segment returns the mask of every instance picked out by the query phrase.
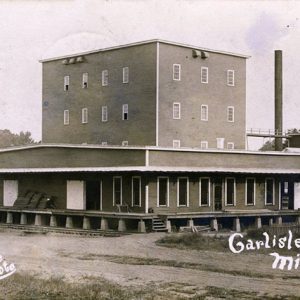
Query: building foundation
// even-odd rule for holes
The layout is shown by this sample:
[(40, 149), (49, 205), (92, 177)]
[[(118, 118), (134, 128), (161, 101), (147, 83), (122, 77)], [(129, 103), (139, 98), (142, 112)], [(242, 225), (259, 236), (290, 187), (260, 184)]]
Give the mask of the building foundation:
[(66, 219), (66, 226), (64, 227), (69, 228), (73, 228), (73, 218), (71, 216), (67, 216)]
[(50, 226), (53, 227), (57, 227), (57, 219), (55, 215), (51, 215), (50, 218)]
[(218, 231), (218, 223), (216, 218), (215, 218), (211, 220), (210, 223), (211, 230)]
[(91, 228), (90, 218), (86, 217), (84, 217), (83, 220), (83, 229), (88, 230), (92, 229)]
[(145, 221), (144, 220), (140, 220), (138, 223), (138, 232), (143, 233), (147, 232), (146, 231)]
[(255, 220), (255, 228), (258, 229), (262, 228), (262, 222), (261, 217), (257, 217)]
[(126, 231), (126, 224), (124, 219), (119, 219), (118, 224), (118, 231), (122, 232)]
[(21, 213), (20, 222), (21, 225), (27, 225), (27, 214), (23, 213)]
[(237, 232), (241, 232), (240, 219), (239, 218), (235, 218), (234, 221), (233, 226), (233, 230)]
[(33, 223), (37, 226), (41, 226), (42, 224), (42, 216), (40, 214), (36, 214), (35, 217), (35, 223)]
[(108, 224), (108, 220), (105, 218), (101, 218), (101, 222), (100, 229), (101, 230), (105, 231), (109, 229)]
[(12, 224), (13, 222), (13, 213), (11, 212), (7, 212), (6, 223), (8, 224)]

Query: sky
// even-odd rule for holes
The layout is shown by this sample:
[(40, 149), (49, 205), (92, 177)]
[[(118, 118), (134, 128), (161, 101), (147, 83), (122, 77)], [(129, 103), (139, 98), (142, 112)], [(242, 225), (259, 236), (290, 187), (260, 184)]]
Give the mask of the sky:
[(39, 60), (47, 58), (156, 38), (208, 48), (251, 55), (247, 62), (247, 128), (274, 129), (274, 49), (283, 50), (283, 121), (284, 129), (293, 128), (300, 128), (300, 101), (299, 97), (300, 87), (300, 19), (300, 1), (250, 1), (142, 0), (12, 0), (1, 0), (0, 5), (0, 106), (1, 112), (0, 129), (9, 129), (14, 132), (29, 131), (36, 140), (41, 140), (42, 66)]

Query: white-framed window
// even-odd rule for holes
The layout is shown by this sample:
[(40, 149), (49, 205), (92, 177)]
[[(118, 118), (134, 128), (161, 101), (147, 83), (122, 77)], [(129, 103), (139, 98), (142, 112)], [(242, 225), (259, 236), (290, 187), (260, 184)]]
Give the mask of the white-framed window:
[(70, 76), (64, 76), (64, 91), (68, 91), (69, 89)]
[(69, 125), (69, 110), (64, 110), (64, 125)]
[(122, 203), (122, 177), (120, 176), (114, 176), (113, 179), (113, 206), (117, 205), (121, 205)]
[(108, 84), (108, 70), (103, 70), (102, 73), (102, 86), (107, 86)]
[(228, 106), (227, 109), (227, 121), (230, 122), (234, 122), (234, 107), (232, 106)]
[(225, 178), (225, 205), (228, 206), (235, 206), (236, 202), (236, 185), (235, 178), (234, 178), (229, 177)]
[(201, 141), (201, 149), (208, 149), (208, 141)]
[(228, 142), (227, 145), (227, 149), (230, 150), (234, 150), (234, 143), (232, 142)]
[(128, 104), (123, 104), (122, 107), (122, 120), (128, 120)]
[(265, 181), (265, 205), (274, 205), (275, 203), (275, 183), (273, 178), (266, 178)]
[(201, 105), (201, 121), (208, 121), (208, 105)]
[(102, 122), (107, 122), (108, 120), (108, 113), (107, 106), (102, 106), (101, 111), (102, 118)]
[(108, 145), (107, 141), (102, 141), (101, 144), (103, 146), (107, 146)]
[(129, 81), (129, 67), (123, 67), (123, 83), (128, 83)]
[(188, 177), (178, 177), (177, 180), (177, 205), (178, 207), (183, 206), (189, 207), (189, 181)]
[(164, 206), (169, 207), (169, 178), (167, 177), (161, 176), (157, 178), (157, 207)]
[(235, 84), (235, 71), (233, 70), (227, 70), (227, 85), (230, 86), (234, 86)]
[(173, 119), (181, 119), (181, 107), (180, 103), (173, 103)]
[(122, 146), (128, 146), (128, 141), (122, 141)]
[(222, 138), (216, 138), (217, 142), (217, 149), (224, 149), (224, 140), (226, 139)]
[(83, 124), (88, 123), (88, 109), (86, 108), (82, 108), (82, 122)]
[(88, 73), (83, 73), (82, 76), (82, 88), (88, 88)]
[(132, 179), (132, 206), (141, 206), (141, 177), (139, 176), (133, 176)]
[(207, 85), (208, 81), (208, 67), (201, 67), (201, 83), (206, 83)]
[(179, 64), (173, 64), (173, 80), (178, 81), (182, 80), (181, 79), (181, 65)]
[(180, 143), (181, 145), (180, 141), (181, 140), (173, 140), (173, 148), (180, 148)]
[(210, 206), (210, 178), (208, 177), (201, 177), (199, 180), (199, 206)]
[(255, 178), (246, 178), (245, 188), (245, 192), (246, 196), (245, 203), (247, 205), (255, 205), (255, 199), (256, 187)]

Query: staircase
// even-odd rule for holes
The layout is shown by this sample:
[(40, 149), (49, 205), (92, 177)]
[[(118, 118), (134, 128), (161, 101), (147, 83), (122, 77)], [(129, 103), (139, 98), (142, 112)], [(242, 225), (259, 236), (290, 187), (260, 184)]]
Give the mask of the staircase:
[(167, 227), (166, 226), (165, 221), (164, 221), (158, 217), (157, 216), (152, 218), (152, 231), (159, 232), (165, 232), (167, 231)]

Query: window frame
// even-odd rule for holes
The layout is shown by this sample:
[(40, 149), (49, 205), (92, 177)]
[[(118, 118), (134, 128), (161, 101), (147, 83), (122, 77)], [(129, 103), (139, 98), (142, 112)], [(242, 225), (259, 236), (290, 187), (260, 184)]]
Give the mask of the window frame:
[[(227, 106), (227, 122), (234, 123), (235, 121), (235, 111), (234, 106)], [(229, 117), (230, 115), (230, 110), (232, 110), (232, 119), (231, 121)]]
[(108, 110), (107, 106), (102, 106), (101, 109), (101, 121), (103, 122), (107, 122), (108, 120)]
[[(207, 149), (208, 149), (208, 141), (201, 141), (200, 144), (200, 149), (204, 150)], [(204, 144), (205, 144), (205, 147), (201, 146)]]
[[(208, 73), (209, 75), (208, 71), (208, 67), (206, 67), (202, 66), (201, 69), (201, 83), (206, 84), (208, 84), (208, 79), (209, 81), (208, 75), (209, 77)], [(206, 70), (206, 75), (205, 73)], [(206, 76), (203, 75), (205, 74)], [(206, 80), (203, 80), (204, 79)]]
[[(158, 176), (157, 179), (157, 207), (169, 207), (169, 177), (167, 176)], [(166, 204), (164, 205), (160, 205), (160, 201), (159, 194), (160, 196), (159, 189), (159, 185), (160, 187), (159, 180), (160, 179), (166, 179), (167, 181), (167, 195)]]
[[(87, 124), (88, 122), (88, 108), (82, 108), (81, 119), (81, 123), (83, 124)], [(85, 119), (86, 116), (86, 121)]]
[(83, 89), (87, 89), (88, 87), (88, 73), (86, 72), (84, 73), (82, 73), (82, 87)]
[[(173, 81), (181, 81), (181, 64), (173, 64)], [(178, 72), (176, 72), (175, 68), (177, 68), (178, 66)], [(178, 78), (174, 75), (178, 74)]]
[(64, 78), (64, 91), (69, 91), (70, 81), (70, 76), (69, 75), (65, 75)]
[[(177, 177), (177, 207), (189, 207), (189, 177)], [(186, 198), (186, 203), (185, 205), (179, 204), (179, 195), (180, 189), (179, 191), (180, 186), (179, 181), (180, 183), (180, 179), (186, 179), (187, 185), (186, 193), (187, 191)]]
[(64, 110), (64, 125), (69, 125), (70, 123), (70, 121), (69, 110)]
[[(120, 205), (122, 205), (123, 201), (122, 196), (123, 192), (122, 191), (122, 176), (113, 176), (113, 206)], [(116, 179), (120, 179), (120, 204), (116, 204), (115, 193), (115, 181)]]
[(102, 86), (108, 86), (109, 82), (109, 73), (107, 69), (103, 70), (102, 69), (101, 76), (101, 80)]
[[(225, 206), (236, 206), (236, 178), (234, 177), (225, 177)], [(233, 188), (234, 194), (233, 201), (232, 205), (231, 203), (228, 203), (227, 194), (228, 185), (228, 181), (229, 179), (232, 180), (233, 178)]]
[[(173, 119), (177, 120), (181, 119), (181, 103), (177, 102), (173, 102)], [(175, 111), (176, 111), (175, 107), (178, 106), (178, 116), (176, 116)]]
[[(208, 105), (206, 104), (202, 104), (201, 107), (201, 116), (200, 114), (201, 118), (201, 121), (206, 121), (207, 123), (208, 119)], [(203, 109), (206, 109), (206, 113), (204, 119), (203, 116)]]
[[(266, 178), (265, 179), (265, 206), (270, 206), (275, 205), (275, 179), (272, 177), (268, 177)], [(272, 186), (273, 184), (272, 193), (272, 203), (267, 203), (267, 182), (268, 180), (272, 180)]]
[(129, 67), (123, 67), (122, 70), (122, 75), (123, 75), (122, 77), (123, 81), (122, 79), (123, 84), (125, 84), (129, 83)]
[[(210, 207), (211, 203), (211, 181), (210, 177), (200, 177), (199, 180), (199, 207)], [(206, 204), (202, 204), (202, 197), (201, 193), (202, 189), (202, 181), (203, 179), (208, 180), (208, 203)]]
[[(227, 86), (235, 86), (235, 70), (230, 69), (228, 70), (227, 71)], [(232, 82), (231, 80), (232, 78)]]
[[(255, 206), (256, 204), (256, 181), (255, 177), (247, 177), (245, 180), (245, 205), (248, 206)], [(248, 187), (248, 181), (249, 179), (253, 180), (253, 187), (254, 185), (253, 192), (254, 196), (253, 197), (253, 203), (248, 203), (248, 195), (247, 191)]]
[[(227, 149), (230, 150), (234, 150), (235, 149), (234, 146), (235, 148), (234, 142), (227, 142)], [(230, 144), (231, 146), (232, 147), (229, 146)]]
[[(173, 140), (173, 148), (176, 148), (177, 149), (181, 147), (181, 141), (179, 140)], [(176, 142), (178, 145), (179, 146), (175, 146)]]
[[(131, 192), (132, 203), (132, 207), (141, 207), (141, 195), (142, 197), (141, 188), (141, 176), (132, 176), (132, 180), (130, 181), (132, 181)], [(139, 181), (139, 204), (135, 204), (134, 201), (134, 192), (133, 185), (134, 179), (138, 179)]]
[[(129, 119), (128, 117), (129, 113), (128, 114), (129, 108), (128, 104), (123, 104), (122, 107), (122, 118), (123, 122), (125, 120), (125, 121)], [(126, 118), (125, 119), (125, 114), (126, 114)]]

